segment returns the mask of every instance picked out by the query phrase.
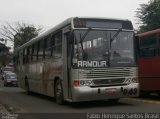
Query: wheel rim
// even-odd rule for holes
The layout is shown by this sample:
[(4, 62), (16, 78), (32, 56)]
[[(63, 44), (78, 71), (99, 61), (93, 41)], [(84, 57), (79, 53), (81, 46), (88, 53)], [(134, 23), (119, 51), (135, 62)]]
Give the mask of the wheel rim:
[(55, 91), (55, 95), (56, 103), (61, 105), (61, 103), (62, 105), (64, 100), (63, 95), (63, 88), (60, 80), (59, 79), (56, 83)]
[(56, 93), (56, 97), (61, 97), (62, 95), (62, 88), (60, 83), (57, 84)]

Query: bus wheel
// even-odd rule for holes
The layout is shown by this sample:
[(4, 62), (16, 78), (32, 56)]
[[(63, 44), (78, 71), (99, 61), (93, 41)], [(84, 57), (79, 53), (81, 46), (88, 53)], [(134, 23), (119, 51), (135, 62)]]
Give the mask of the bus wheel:
[(60, 80), (58, 80), (56, 81), (55, 90), (55, 97), (56, 103), (62, 105), (64, 101), (63, 95), (63, 91), (62, 84)]
[(28, 81), (29, 80), (25, 80), (25, 92), (28, 96), (30, 94)]

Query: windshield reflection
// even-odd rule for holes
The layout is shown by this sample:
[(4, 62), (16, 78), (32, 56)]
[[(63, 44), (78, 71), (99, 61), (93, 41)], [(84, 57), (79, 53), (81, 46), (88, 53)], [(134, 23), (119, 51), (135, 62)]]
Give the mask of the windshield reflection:
[(108, 42), (105, 35), (106, 35), (105, 32), (99, 31), (90, 31), (83, 41), (81, 41), (81, 35), (82, 37), (85, 32), (86, 31), (84, 31), (76, 31), (75, 34), (75, 42), (74, 46), (75, 50), (73, 51), (75, 51), (74, 55), (75, 53), (75, 58), (77, 58), (79, 60), (106, 60), (106, 57), (104, 57), (106, 53), (107, 51), (108, 53)]
[[(109, 31), (91, 30), (90, 31), (84, 30), (75, 30), (74, 33), (74, 46), (73, 63), (75, 63), (78, 61), (106, 61), (106, 65), (104, 66), (118, 66), (126, 64), (132, 64), (133, 66), (134, 61), (133, 42), (133, 32), (126, 32), (122, 31), (118, 33), (114, 39), (112, 39), (117, 32), (118, 31)], [(84, 39), (82, 39), (82, 35), (83, 37), (86, 33), (87, 31), (87, 34)]]
[[(110, 43), (111, 45), (111, 51), (110, 51), (111, 53), (110, 62), (112, 66), (128, 64), (133, 64), (134, 62), (134, 56), (133, 43), (134, 45), (133, 40), (133, 33), (131, 32), (120, 32), (116, 38)], [(114, 32), (111, 33), (114, 34)]]

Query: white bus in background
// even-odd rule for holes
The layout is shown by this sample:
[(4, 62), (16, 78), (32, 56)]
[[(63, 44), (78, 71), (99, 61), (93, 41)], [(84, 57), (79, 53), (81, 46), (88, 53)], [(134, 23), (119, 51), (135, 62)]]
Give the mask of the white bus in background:
[(57, 103), (61, 105), (64, 101), (75, 102), (83, 101), (100, 100), (105, 100), (118, 101), (119, 98), (128, 97), (137, 97), (139, 94), (139, 84), (137, 78), (137, 70), (135, 54), (134, 32), (133, 27), (131, 21), (127, 20), (118, 19), (98, 18), (90, 18), (74, 17), (68, 19), (41, 35), (31, 40), (15, 50), (15, 57), (16, 71), (18, 76), (19, 86), (25, 89), (26, 93), (33, 92), (43, 94), (48, 96), (55, 97)]

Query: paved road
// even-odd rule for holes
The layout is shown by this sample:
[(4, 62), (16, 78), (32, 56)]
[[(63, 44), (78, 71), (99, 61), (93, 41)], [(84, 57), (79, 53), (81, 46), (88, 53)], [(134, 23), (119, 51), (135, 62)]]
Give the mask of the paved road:
[(15, 108), (16, 112), (29, 113), (90, 113), (94, 112), (98, 113), (119, 113), (123, 112), (127, 113), (128, 112), (132, 113), (139, 112), (155, 112), (159, 113), (160, 111), (160, 97), (159, 97), (155, 95), (145, 99), (139, 99), (135, 98), (131, 99), (121, 99), (118, 103), (114, 104), (110, 104), (109, 102), (105, 101), (95, 101), (91, 102), (75, 103), (67, 103), (64, 105), (59, 105), (55, 103), (54, 99), (49, 97), (40, 95), (38, 94), (26, 95), (23, 90), (17, 87), (2, 87), (1, 85), (0, 90), (0, 102), (7, 105), (12, 108), (13, 107)]

